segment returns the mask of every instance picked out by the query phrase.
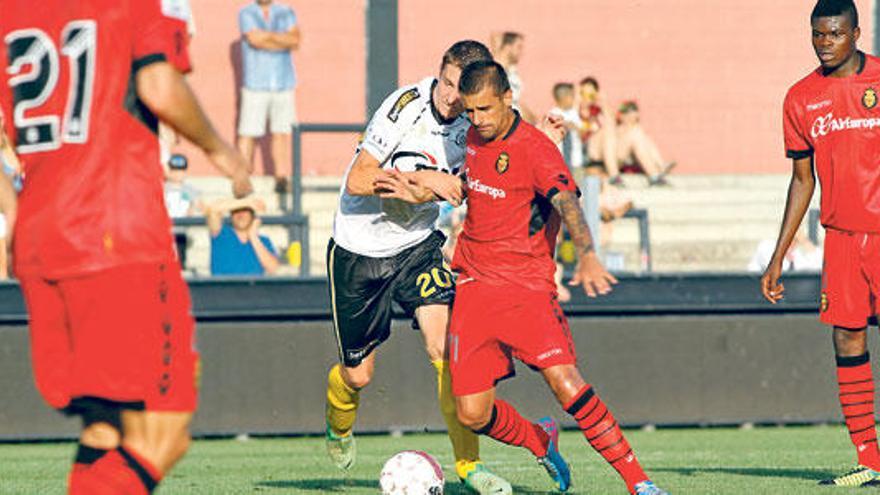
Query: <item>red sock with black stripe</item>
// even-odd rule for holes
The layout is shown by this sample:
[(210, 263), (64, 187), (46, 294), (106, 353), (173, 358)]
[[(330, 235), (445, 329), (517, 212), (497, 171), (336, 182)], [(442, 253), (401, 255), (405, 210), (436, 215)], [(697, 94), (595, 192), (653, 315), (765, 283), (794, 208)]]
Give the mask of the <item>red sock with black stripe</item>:
[(475, 433), (486, 435), (505, 444), (528, 448), (537, 458), (546, 455), (550, 439), (547, 433), (541, 427), (526, 420), (509, 404), (502, 400), (496, 399), (493, 408), (492, 416), (489, 423)]
[(144, 458), (126, 447), (121, 447), (108, 452), (79, 476), (76, 488), (72, 485), (68, 495), (148, 495), (152, 493), (161, 478), (160, 472)]
[(81, 491), (78, 487), (80, 481), (84, 474), (90, 467), (107, 453), (107, 450), (95, 448), (79, 443), (72, 468), (68, 478), (68, 484), (70, 493), (80, 493)]
[(839, 389), (839, 399), (851, 440), (856, 448), (859, 464), (869, 467), (875, 470), (880, 470), (880, 450), (878, 450), (874, 414), (874, 385), (869, 354), (866, 353), (860, 356), (850, 357), (837, 357), (837, 374)]
[(590, 385), (585, 385), (581, 390), (564, 408), (575, 420), (589, 443), (622, 477), (630, 492), (634, 491), (633, 487), (638, 483), (648, 479), (612, 414), (598, 396)]

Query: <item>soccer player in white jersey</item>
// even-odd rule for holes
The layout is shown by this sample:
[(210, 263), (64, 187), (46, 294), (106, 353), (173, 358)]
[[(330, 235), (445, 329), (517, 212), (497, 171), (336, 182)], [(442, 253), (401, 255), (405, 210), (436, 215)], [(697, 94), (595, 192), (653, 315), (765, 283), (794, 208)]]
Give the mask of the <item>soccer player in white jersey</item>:
[[(473, 62), (493, 58), (487, 48), (477, 41), (457, 41), (443, 56), (439, 74), (393, 92), (373, 115), (357, 153), (344, 178), (327, 257), (331, 302), (340, 360), (329, 372), (327, 396), (327, 447), (332, 461), (343, 470), (351, 467), (355, 459), (354, 427), (360, 391), (372, 380), (376, 347), (390, 336), (392, 302), (397, 301), (423, 333), (427, 353), (437, 372), (438, 398), (454, 450), (457, 474), (466, 485), (479, 493), (511, 494), (510, 484), (487, 470), (480, 460), (477, 436), (459, 423), (451, 390), (446, 352), (446, 334), (454, 291), (452, 275), (440, 252), (446, 238), (436, 227), (440, 199), (459, 205), (462, 199), (461, 179), (457, 176), (465, 158), (465, 137), (470, 124), (463, 115), (457, 87), (462, 68)], [(408, 185), (391, 198), (381, 184), (389, 181)]]

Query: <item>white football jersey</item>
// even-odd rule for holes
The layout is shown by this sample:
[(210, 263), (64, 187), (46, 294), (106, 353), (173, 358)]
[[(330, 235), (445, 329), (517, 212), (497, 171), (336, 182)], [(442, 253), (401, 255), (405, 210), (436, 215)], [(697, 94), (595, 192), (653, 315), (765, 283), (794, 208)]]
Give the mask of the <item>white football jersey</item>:
[[(414, 85), (402, 87), (387, 97), (371, 119), (358, 150), (364, 150), (377, 159), (384, 169), (395, 168), (403, 172), (430, 169), (457, 175), (461, 172), (465, 158), (466, 133), (471, 123), (462, 115), (444, 123), (434, 109), (431, 100), (436, 79), (431, 76)], [(350, 163), (344, 178), (333, 228), (333, 239), (341, 247), (351, 252), (370, 257), (389, 257), (417, 244), (427, 238), (436, 227), (439, 206), (435, 201), (417, 205), (394, 199), (383, 199), (376, 196), (354, 196), (346, 193), (345, 184), (351, 169)]]

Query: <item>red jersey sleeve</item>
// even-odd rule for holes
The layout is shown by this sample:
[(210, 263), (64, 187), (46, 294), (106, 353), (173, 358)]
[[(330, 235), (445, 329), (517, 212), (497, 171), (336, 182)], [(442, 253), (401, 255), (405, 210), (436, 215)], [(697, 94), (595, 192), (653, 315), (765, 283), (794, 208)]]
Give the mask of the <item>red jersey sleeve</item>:
[(189, 40), (187, 29), (187, 19), (190, 14), (187, 3), (183, 0), (131, 0), (130, 4), (133, 25), (135, 32), (132, 49), (135, 68), (139, 68), (154, 62), (165, 61), (170, 63), (183, 73), (190, 72), (192, 68), (187, 47)]
[(535, 191), (549, 200), (557, 193), (563, 191), (575, 192), (579, 196), (580, 192), (558, 148), (547, 138), (541, 133), (532, 147), (531, 157), (533, 176), (533, 186)]
[(786, 96), (784, 103), (783, 114), (783, 126), (786, 157), (794, 159), (800, 159), (808, 157), (813, 154), (813, 149), (807, 138), (803, 124), (804, 120), (805, 108), (794, 91), (790, 90)]

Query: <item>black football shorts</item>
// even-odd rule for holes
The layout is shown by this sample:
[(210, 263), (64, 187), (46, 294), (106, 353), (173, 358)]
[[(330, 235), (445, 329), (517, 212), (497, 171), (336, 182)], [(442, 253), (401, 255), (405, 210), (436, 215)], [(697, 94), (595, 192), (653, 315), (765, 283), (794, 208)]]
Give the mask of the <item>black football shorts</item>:
[(414, 316), (415, 310), (420, 306), (436, 304), (451, 305), (454, 298), (454, 282), (452, 274), (444, 261), (441, 250), (446, 238), (441, 232), (435, 231), (422, 242), (392, 257), (378, 258), (359, 255), (346, 250), (331, 239), (328, 244), (327, 261), (332, 315), (341, 361), (348, 367), (357, 366), (369, 353), (390, 336), (392, 303), (397, 301), (409, 318)]

